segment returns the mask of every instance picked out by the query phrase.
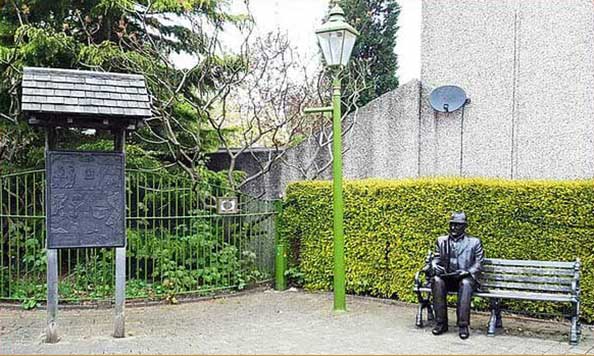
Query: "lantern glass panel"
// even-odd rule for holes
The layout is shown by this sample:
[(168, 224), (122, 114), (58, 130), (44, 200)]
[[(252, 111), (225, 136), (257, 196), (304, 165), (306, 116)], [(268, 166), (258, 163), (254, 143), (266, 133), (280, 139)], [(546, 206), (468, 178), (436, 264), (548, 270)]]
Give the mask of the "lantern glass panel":
[(342, 51), (341, 64), (345, 66), (347, 65), (351, 55), (357, 36), (354, 34), (348, 31), (343, 31), (344, 33), (344, 38), (342, 47)]
[[(344, 63), (348, 62), (348, 56), (344, 56), (345, 51), (344, 50), (345, 40), (347, 31), (342, 30), (333, 31), (320, 33), (317, 34), (320, 45), (322, 49), (323, 54), (326, 61), (327, 65), (332, 66), (340, 65)], [(352, 51), (352, 44), (350, 49)]]

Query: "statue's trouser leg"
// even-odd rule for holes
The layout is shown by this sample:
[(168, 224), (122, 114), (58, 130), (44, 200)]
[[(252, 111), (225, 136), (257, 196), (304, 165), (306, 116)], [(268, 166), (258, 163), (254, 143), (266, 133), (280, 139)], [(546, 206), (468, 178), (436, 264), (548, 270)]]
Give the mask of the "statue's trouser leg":
[(433, 307), (435, 315), (435, 322), (438, 324), (443, 324), (447, 325), (447, 304), (446, 300), (447, 294), (447, 285), (445, 280), (437, 276), (432, 278), (432, 283)]
[(457, 312), (458, 320), (458, 326), (469, 326), (470, 322), (470, 309), (471, 299), (474, 289), (474, 281), (471, 277), (467, 277), (460, 280), (458, 284)]

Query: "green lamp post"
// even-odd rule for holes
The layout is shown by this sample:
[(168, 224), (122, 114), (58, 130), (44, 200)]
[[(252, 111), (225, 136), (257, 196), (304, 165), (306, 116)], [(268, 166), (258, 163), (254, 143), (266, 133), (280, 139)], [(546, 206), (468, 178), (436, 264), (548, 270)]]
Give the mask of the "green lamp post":
[(344, 232), (343, 227), (342, 163), (342, 140), (341, 117), (341, 86), (340, 71), (348, 62), (357, 37), (359, 33), (345, 21), (344, 11), (336, 4), (330, 11), (328, 21), (315, 31), (327, 66), (333, 68), (333, 84), (332, 107), (312, 108), (303, 110), (307, 113), (333, 112), (333, 142), (332, 146), (333, 156), (333, 207), (334, 229), (334, 311), (346, 311), (345, 284)]

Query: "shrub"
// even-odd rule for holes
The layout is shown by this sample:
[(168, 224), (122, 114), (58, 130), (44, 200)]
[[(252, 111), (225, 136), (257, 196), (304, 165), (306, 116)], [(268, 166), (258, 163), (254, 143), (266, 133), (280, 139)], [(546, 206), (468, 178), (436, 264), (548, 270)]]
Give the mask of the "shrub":
[[(453, 211), (464, 210), (469, 218), (468, 233), (481, 238), (488, 258), (574, 261), (578, 256), (581, 260), (582, 317), (587, 321), (594, 321), (594, 181), (515, 181), (491, 179), (425, 178), (413, 180), (365, 180), (344, 182), (345, 213), (345, 243), (347, 292), (399, 299), (410, 302), (417, 301), (412, 289), (413, 275), (421, 268), (427, 252), (433, 248), (437, 236), (446, 234), (449, 216)], [(289, 245), (290, 267), (299, 267), (303, 274), (304, 288), (312, 290), (330, 290), (332, 286), (333, 261), (332, 204), (332, 187), (330, 182), (295, 182), (288, 187), (283, 215), (283, 237)], [(548, 312), (559, 312), (560, 307), (541, 303), (512, 303), (508, 306), (533, 313)]]

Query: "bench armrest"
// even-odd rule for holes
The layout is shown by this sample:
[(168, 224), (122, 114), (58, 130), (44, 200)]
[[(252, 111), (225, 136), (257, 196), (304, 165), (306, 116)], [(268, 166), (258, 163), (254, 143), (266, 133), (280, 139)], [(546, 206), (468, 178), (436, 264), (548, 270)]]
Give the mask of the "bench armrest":
[(581, 262), (579, 258), (577, 258), (574, 267), (574, 271), (575, 271), (573, 280), (572, 281), (572, 290), (574, 294), (578, 299), (579, 301), (580, 291), (580, 272)]
[(414, 279), (414, 284), (416, 288), (420, 288), (422, 286), (421, 283), (420, 279), (421, 275), (423, 272), (423, 270), (419, 270), (421, 271), (416, 272)]
[(430, 272), (432, 271), (431, 262), (433, 258), (433, 252), (431, 251), (430, 250), (425, 260), (425, 264), (423, 268), (416, 273), (414, 279), (414, 283), (416, 288), (419, 288), (423, 286), (423, 284), (421, 280), (423, 274), (424, 276), (425, 281), (428, 281), (430, 277)]

